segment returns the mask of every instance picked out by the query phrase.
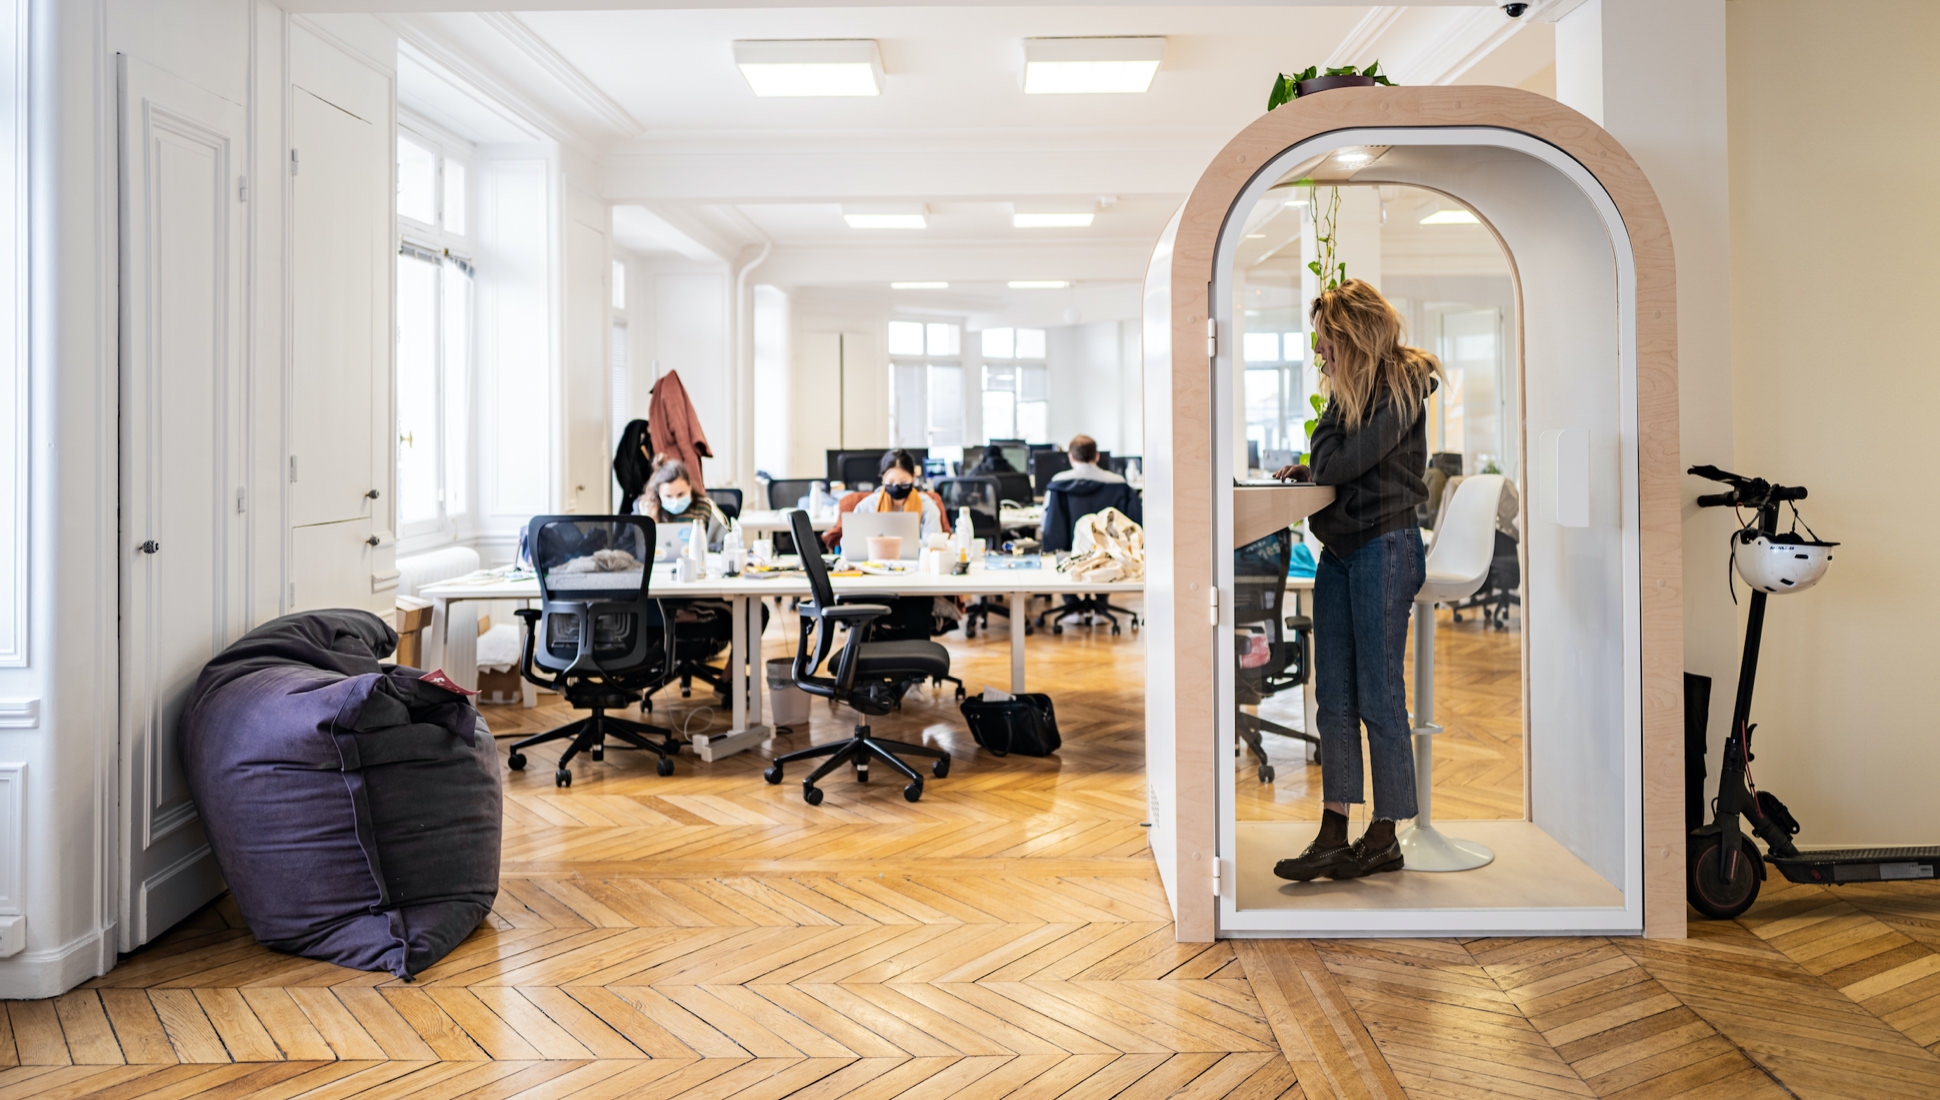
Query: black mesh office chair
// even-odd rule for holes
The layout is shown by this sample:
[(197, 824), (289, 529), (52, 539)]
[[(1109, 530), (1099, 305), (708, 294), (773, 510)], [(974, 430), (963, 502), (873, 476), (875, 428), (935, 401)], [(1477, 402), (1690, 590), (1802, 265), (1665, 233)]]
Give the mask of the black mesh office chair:
[(541, 608), (517, 611), (526, 628), (521, 673), (530, 682), (559, 692), (576, 709), (591, 710), (590, 716), (512, 744), (507, 765), (517, 771), (525, 766), (524, 749), (550, 741), (571, 739), (555, 773), (556, 786), (569, 787), (573, 777), (567, 765), (582, 751), (601, 761), (608, 736), (628, 747), (656, 753), (658, 774), (671, 775), (680, 744), (669, 730), (610, 716), (607, 711), (637, 706), (645, 691), (667, 681), (673, 666), (674, 642), (670, 619), (659, 615), (648, 592), (655, 541), (653, 520), (643, 516), (539, 516), (528, 525), (526, 541), (541, 590)]
[[(838, 603), (824, 563), (819, 554), (809, 553), (800, 558), (814, 598), (800, 607), (801, 627), (791, 678), (801, 690), (848, 705), (863, 715), (882, 715), (898, 708), (908, 688), (917, 683), (949, 674), (949, 651), (933, 641), (870, 642), (871, 623), (891, 612), (884, 604)], [(785, 764), (816, 757), (828, 757), (803, 780), (803, 797), (810, 806), (824, 801), (818, 782), (843, 763), (853, 764), (859, 782), (867, 782), (871, 759), (882, 760), (909, 780), (903, 795), (911, 803), (920, 799), (925, 781), (899, 754), (932, 758), (931, 774), (940, 779), (949, 773), (950, 753), (927, 746), (874, 738), (865, 722), (857, 724), (852, 737), (777, 757), (763, 775), (769, 784), (780, 784)], [(815, 536), (807, 514), (798, 510), (790, 514), (791, 528), (799, 544), (812, 546)], [(834, 629), (839, 625), (848, 627), (848, 638), (825, 677), (814, 675), (830, 657)]]
[(744, 498), (742, 490), (733, 488), (716, 488), (707, 490), (707, 496), (715, 505), (725, 519), (738, 520), (742, 511)]
[(1035, 500), (1030, 475), (1023, 473), (999, 473), (991, 476), (997, 481), (999, 503), (1007, 502), (1021, 506), (1029, 506)]
[(854, 454), (842, 456), (838, 468), (839, 480), (845, 483), (848, 491), (871, 491), (876, 487), (880, 475), (881, 459), (879, 455)]
[[(1256, 705), (1269, 696), (1305, 685), (1311, 669), (1309, 639), (1312, 627), (1309, 617), (1286, 615), (1286, 584), (1293, 546), (1292, 532), (1284, 530), (1235, 550), (1234, 560), (1235, 593), (1236, 699), (1239, 705)], [(1236, 717), (1238, 735), (1256, 757), (1259, 781), (1271, 784), (1275, 774), (1263, 748), (1264, 732), (1307, 742), (1319, 748), (1319, 739), (1310, 732), (1302, 732), (1241, 710)], [(1265, 660), (1248, 659), (1248, 642), (1255, 634), (1253, 627), (1265, 627)]]
[[(804, 479), (777, 479), (767, 482), (767, 507), (772, 510), (783, 511), (800, 507), (802, 499), (811, 495), (816, 478)], [(797, 552), (792, 536), (787, 530), (774, 533), (773, 541), (777, 555), (789, 555)]]
[[(942, 500), (946, 512), (954, 518), (966, 506), (970, 509), (973, 538), (994, 543), (1001, 542), (1000, 509), (1001, 482), (997, 476), (966, 476), (938, 479), (932, 486)], [(964, 612), (963, 627), (966, 638), (973, 638), (980, 627), (988, 631), (988, 617), (993, 614), (1008, 618), (1010, 611), (1008, 604), (989, 597), (983, 597), (968, 605)], [(1035, 633), (1035, 624), (1026, 618), (1026, 633)]]

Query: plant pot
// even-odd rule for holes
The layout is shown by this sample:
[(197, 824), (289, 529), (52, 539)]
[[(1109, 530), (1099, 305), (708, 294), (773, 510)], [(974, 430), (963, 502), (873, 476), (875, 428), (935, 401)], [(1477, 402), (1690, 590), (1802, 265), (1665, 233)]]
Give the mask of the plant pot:
[(1359, 75), (1327, 75), (1299, 82), (1296, 86), (1298, 96), (1305, 96), (1342, 87), (1354, 87), (1375, 86), (1376, 82), (1373, 78)]

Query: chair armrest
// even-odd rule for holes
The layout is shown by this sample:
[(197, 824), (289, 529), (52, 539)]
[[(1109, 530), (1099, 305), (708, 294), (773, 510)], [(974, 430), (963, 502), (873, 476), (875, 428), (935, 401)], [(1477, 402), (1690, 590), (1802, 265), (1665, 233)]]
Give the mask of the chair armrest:
[(826, 607), (810, 602), (802, 605), (801, 610), (804, 615), (811, 615), (822, 620), (849, 621), (867, 621), (891, 614), (891, 608), (885, 605), (869, 603), (841, 603)]

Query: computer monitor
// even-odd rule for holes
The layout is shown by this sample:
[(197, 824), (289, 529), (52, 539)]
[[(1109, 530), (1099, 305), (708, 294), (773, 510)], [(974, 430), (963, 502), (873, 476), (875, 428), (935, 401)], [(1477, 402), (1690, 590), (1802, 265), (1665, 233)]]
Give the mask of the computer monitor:
[(1262, 462), (1262, 450), (1258, 440), (1250, 439), (1247, 442), (1247, 464), (1249, 470), (1261, 468)]
[(843, 482), (853, 489), (864, 483), (873, 488), (877, 481), (883, 456), (890, 451), (897, 449), (907, 450), (917, 462), (919, 471), (928, 454), (928, 448), (914, 447), (898, 448), (896, 447), (829, 449), (825, 451), (825, 477), (832, 482)]
[(1029, 447), (1020, 440), (996, 440), (984, 446), (966, 446), (963, 450), (963, 459), (960, 473), (964, 476), (988, 474), (1026, 474), (1029, 467)]
[(843, 557), (852, 560), (864, 560), (869, 553), (869, 538), (881, 536), (893, 536), (900, 539), (898, 558), (902, 560), (915, 560), (919, 555), (920, 514), (913, 512), (873, 512), (855, 511), (844, 518), (842, 545)]
[(1065, 450), (1052, 450), (1036, 451), (1031, 456), (1031, 477), (1036, 496), (1043, 497), (1051, 481), (1056, 475), (1070, 468), (1069, 455)]

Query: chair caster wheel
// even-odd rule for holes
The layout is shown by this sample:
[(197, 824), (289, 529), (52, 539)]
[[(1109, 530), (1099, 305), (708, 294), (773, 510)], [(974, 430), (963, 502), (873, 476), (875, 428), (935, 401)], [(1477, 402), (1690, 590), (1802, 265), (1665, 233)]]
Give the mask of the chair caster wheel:
[(933, 776), (937, 778), (942, 778), (947, 777), (950, 769), (950, 758), (946, 756), (938, 759), (933, 763), (931, 768)]
[(809, 805), (813, 806), (821, 804), (824, 798), (824, 793), (820, 788), (805, 786), (803, 793), (804, 801)]
[(656, 767), (657, 774), (664, 777), (672, 775), (674, 771), (674, 763), (672, 759), (668, 757), (661, 757), (658, 761)]
[(781, 781), (783, 777), (783, 771), (781, 765), (775, 763), (765, 770), (762, 774), (767, 783), (774, 785), (778, 785)]
[(591, 750), (590, 755), (591, 759), (596, 762), (603, 761), (604, 752), (603, 748), (597, 747)]
[(1131, 624), (1131, 630), (1135, 633), (1137, 633), (1142, 625), (1140, 621), (1135, 619)]
[(1261, 766), (1258, 771), (1258, 777), (1260, 782), (1266, 784), (1272, 784), (1275, 779), (1275, 770), (1270, 766)]
[(1054, 624), (1052, 630), (1054, 635), (1060, 635), (1064, 632), (1061, 624)]
[(902, 793), (907, 801), (913, 803), (918, 801), (921, 797), (923, 792), (922, 782), (918, 781), (906, 785)]
[(1122, 629), (1116, 624), (1114, 624), (1111, 633), (1115, 636), (1122, 635)]
[(507, 765), (511, 770), (518, 771), (524, 769), (526, 762), (524, 754), (515, 751), (510, 753), (507, 759)]
[(966, 639), (974, 639), (976, 632), (974, 627), (966, 623), (964, 630)]
[(955, 698), (960, 703), (964, 701), (967, 697), (965, 688), (960, 686), (955, 689)]
[(691, 698), (692, 694), (691, 689), (684, 688), (681, 692), (681, 698)]
[(568, 769), (560, 768), (555, 773), (555, 781), (556, 787), (563, 788), (570, 788), (572, 781), (572, 774)]

